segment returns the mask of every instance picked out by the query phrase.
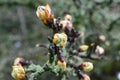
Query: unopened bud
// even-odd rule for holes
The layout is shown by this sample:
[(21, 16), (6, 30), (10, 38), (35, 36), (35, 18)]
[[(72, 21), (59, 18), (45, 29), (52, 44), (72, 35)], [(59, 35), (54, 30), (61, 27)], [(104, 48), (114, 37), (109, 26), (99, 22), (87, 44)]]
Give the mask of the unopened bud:
[(64, 47), (66, 45), (67, 41), (67, 35), (64, 33), (56, 33), (53, 38), (53, 43), (57, 45), (57, 46)]
[(45, 6), (38, 6), (36, 13), (39, 18), (42, 22), (43, 24), (48, 25), (48, 21), (51, 20), (55, 19), (54, 18), (54, 16), (49, 5), (48, 4)]
[(88, 50), (89, 46), (87, 45), (82, 45), (79, 47), (79, 51), (84, 51)]
[(63, 71), (67, 70), (66, 69), (66, 61), (64, 61), (58, 60), (57, 63), (58, 67)]
[(81, 63), (79, 67), (80, 67), (80, 69), (84, 72), (91, 72), (89, 71), (93, 70), (93, 63), (89, 62), (84, 62), (82, 63)]
[(106, 46), (110, 46), (110, 42), (108, 41), (106, 41), (105, 44)]
[(70, 29), (72, 29), (72, 23), (69, 21), (64, 20), (60, 22), (62, 25), (62, 29), (64, 32), (66, 27)]
[(72, 19), (71, 15), (68, 15), (68, 14), (63, 18), (65, 19), (60, 22), (62, 25), (62, 30), (65, 31), (66, 27), (70, 29), (72, 29), (72, 25), (71, 20)]
[(26, 79), (25, 72), (24, 68), (22, 66), (18, 65), (16, 66), (12, 66), (13, 68), (13, 70), (11, 74), (14, 79), (19, 80), (25, 80)]
[(98, 46), (97, 45), (95, 52), (97, 53), (95, 54), (102, 55), (104, 54), (104, 49), (102, 47)]
[(14, 65), (21, 65), (21, 63), (20, 62), (24, 60), (23, 58), (19, 57), (14, 60)]
[(18, 65), (22, 66), (31, 64), (31, 61), (26, 60), (20, 57), (19, 57), (15, 59), (14, 62), (14, 66), (17, 65)]
[(80, 79), (78, 80), (90, 80), (90, 77), (86, 74), (81, 73), (80, 75)]
[(103, 35), (100, 35), (99, 38), (101, 41), (105, 41), (106, 39), (107, 38)]

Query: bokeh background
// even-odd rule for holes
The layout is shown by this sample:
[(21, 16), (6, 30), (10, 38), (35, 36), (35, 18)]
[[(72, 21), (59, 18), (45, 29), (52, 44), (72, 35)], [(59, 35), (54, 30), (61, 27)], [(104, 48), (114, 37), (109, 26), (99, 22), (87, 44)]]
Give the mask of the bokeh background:
[[(119, 80), (118, 77), (119, 72), (120, 74), (120, 0), (0, 0), (0, 80), (14, 80), (11, 76), (12, 66), (13, 62), (16, 57), (22, 57), (26, 59), (30, 60), (37, 64), (43, 65), (46, 60), (47, 60), (47, 55), (46, 57), (47, 50), (43, 48), (37, 48), (34, 46), (38, 43), (41, 43), (48, 44), (47, 36), (51, 35), (51, 30), (50, 30), (43, 25), (39, 20), (36, 15), (36, 9), (38, 5), (44, 5), (47, 3), (50, 5), (55, 15), (55, 17), (59, 17), (63, 18), (66, 14), (71, 14), (73, 18), (72, 19), (73, 24), (75, 29), (76, 29), (85, 33), (83, 35), (84, 39), (82, 43), (90, 43), (92, 40), (95, 41), (97, 40), (96, 36), (102, 35), (106, 38), (104, 42), (99, 42), (101, 46), (105, 49), (105, 61), (104, 59), (96, 61), (93, 61), (94, 65), (95, 66), (93, 71), (88, 74), (91, 76), (91, 80)], [(48, 75), (46, 73), (46, 76), (43, 76), (43, 80), (52, 80), (54, 79), (50, 78), (52, 74)]]

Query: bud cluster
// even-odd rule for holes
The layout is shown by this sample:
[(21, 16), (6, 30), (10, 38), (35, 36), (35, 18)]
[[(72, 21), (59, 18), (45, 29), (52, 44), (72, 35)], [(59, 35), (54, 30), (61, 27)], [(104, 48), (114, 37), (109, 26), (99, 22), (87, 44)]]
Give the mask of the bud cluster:
[[(43, 67), (37, 66), (36, 66), (32, 64), (28, 61), (27, 61), (22, 58), (17, 58), (15, 59), (12, 74), (13, 78), (14, 78), (17, 80), (26, 80), (26, 72), (24, 68), (25, 65), (29, 64), (29, 66), (27, 70), (31, 71), (32, 76), (34, 70), (34, 74), (40, 75), (46, 71), (49, 71), (54, 73), (59, 76), (59, 75), (62, 77), (66, 76), (67, 72), (71, 73), (68, 68), (70, 68), (74, 70), (73, 74), (74, 73), (78, 75), (79, 80), (90, 80), (90, 77), (86, 74), (84, 73), (92, 71), (93, 69), (93, 63), (88, 61), (84, 61), (81, 63), (77, 64), (75, 57), (76, 59), (76, 57), (81, 59), (85, 58), (92, 59), (97, 59), (93, 57), (92, 58), (92, 53), (94, 53), (98, 56), (97, 57), (102, 55), (103, 53), (104, 55), (104, 49), (97, 44), (96, 43), (92, 43), (89, 45), (84, 44), (79, 46), (78, 47), (76, 50), (76, 43), (78, 39), (81, 34), (76, 30), (74, 28), (71, 19), (72, 21), (72, 16), (68, 14), (65, 16), (63, 20), (60, 18), (55, 18), (53, 13), (49, 5), (48, 4), (45, 6), (38, 6), (36, 13), (41, 22), (49, 28), (52, 29), (53, 33), (52, 36), (49, 36), (48, 39), (50, 43), (49, 46), (42, 44), (37, 45), (37, 47), (43, 47), (48, 49), (48, 57), (49, 59)], [(84, 53), (85, 56), (81, 55), (81, 53)], [(103, 36), (99, 37), (103, 40)], [(58, 80), (63, 80), (62, 78)], [(67, 77), (65, 78), (68, 80)], [(34, 77), (37, 75), (33, 76)], [(61, 76), (62, 75), (64, 76)]]
[(12, 67), (13, 69), (11, 74), (13, 78), (15, 78), (17, 80), (26, 80), (27, 76), (26, 78), (26, 73), (24, 67), (23, 66), (30, 64), (30, 62), (25, 60), (22, 58), (19, 57), (15, 59), (14, 62), (13, 66)]

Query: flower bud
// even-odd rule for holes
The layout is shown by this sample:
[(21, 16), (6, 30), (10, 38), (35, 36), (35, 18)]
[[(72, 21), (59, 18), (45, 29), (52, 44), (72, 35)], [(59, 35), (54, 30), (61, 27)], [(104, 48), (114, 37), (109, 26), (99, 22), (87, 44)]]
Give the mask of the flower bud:
[(64, 47), (66, 45), (67, 41), (67, 35), (64, 33), (56, 33), (53, 38), (53, 43), (57, 45), (57, 46)]
[(102, 47), (98, 46), (97, 46), (95, 51), (97, 55), (98, 53), (99, 56), (104, 54), (104, 49)]
[(79, 47), (79, 51), (85, 51), (90, 47), (87, 45), (82, 45)]
[(25, 59), (19, 57), (14, 60), (14, 65), (21, 65), (21, 63), (19, 63)]
[(106, 39), (107, 38), (103, 35), (100, 35), (99, 38), (101, 41), (105, 41)]
[(48, 4), (45, 6), (38, 6), (36, 13), (39, 18), (42, 22), (43, 24), (48, 25), (48, 21), (53, 21), (54, 15), (51, 10), (50, 6)]
[(57, 63), (58, 67), (63, 71), (67, 70), (66, 69), (66, 61), (64, 60), (65, 61), (58, 60)]
[(72, 29), (72, 25), (71, 20), (72, 19), (71, 15), (67, 14), (64, 18), (65, 19), (60, 22), (62, 25), (62, 29), (64, 32), (66, 27), (70, 29)]
[(15, 78), (17, 80), (25, 80), (26, 79), (25, 72), (24, 68), (22, 66), (18, 65), (16, 66), (12, 66), (13, 68), (13, 70), (11, 74), (13, 78)]
[(81, 76), (79, 80), (90, 80), (90, 77), (86, 74), (81, 73), (81, 75), (79, 76)]
[(28, 65), (32, 62), (27, 60), (26, 60), (20, 57), (16, 58), (14, 61), (14, 65), (22, 65), (20, 66)]
[(81, 63), (79, 67), (80, 67), (80, 69), (84, 72), (90, 72), (93, 68), (93, 64), (90, 62), (85, 62)]
[(63, 18), (67, 21), (71, 21), (72, 20), (72, 16), (68, 14)]
[(109, 41), (106, 41), (105, 44), (106, 46), (110, 46), (111, 45)]

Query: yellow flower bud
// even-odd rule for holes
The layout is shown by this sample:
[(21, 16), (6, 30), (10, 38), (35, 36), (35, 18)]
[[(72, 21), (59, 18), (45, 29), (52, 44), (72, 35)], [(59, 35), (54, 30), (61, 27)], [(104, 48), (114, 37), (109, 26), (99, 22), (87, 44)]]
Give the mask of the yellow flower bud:
[(87, 45), (82, 45), (79, 47), (80, 51), (85, 51), (90, 47)]
[(25, 80), (26, 76), (25, 78), (25, 71), (23, 67), (19, 65), (20, 66), (16, 65), (18, 66), (12, 66), (13, 68), (13, 70), (11, 74), (13, 78), (15, 78), (17, 80)]
[(48, 20), (53, 20), (54, 16), (49, 5), (48, 4), (45, 6), (38, 6), (36, 13), (36, 14), (43, 23), (43, 24), (48, 25)]
[(67, 70), (66, 69), (66, 61), (64, 61), (58, 60), (57, 63), (58, 67), (63, 71)]
[(86, 74), (82, 74), (82, 77), (78, 80), (90, 80), (90, 77)]
[(84, 63), (80, 64), (80, 69), (84, 72), (90, 72), (93, 68), (93, 63), (89, 62), (82, 62)]
[(57, 45), (57, 46), (64, 47), (66, 45), (67, 41), (67, 35), (64, 33), (56, 33), (53, 38), (53, 43)]

